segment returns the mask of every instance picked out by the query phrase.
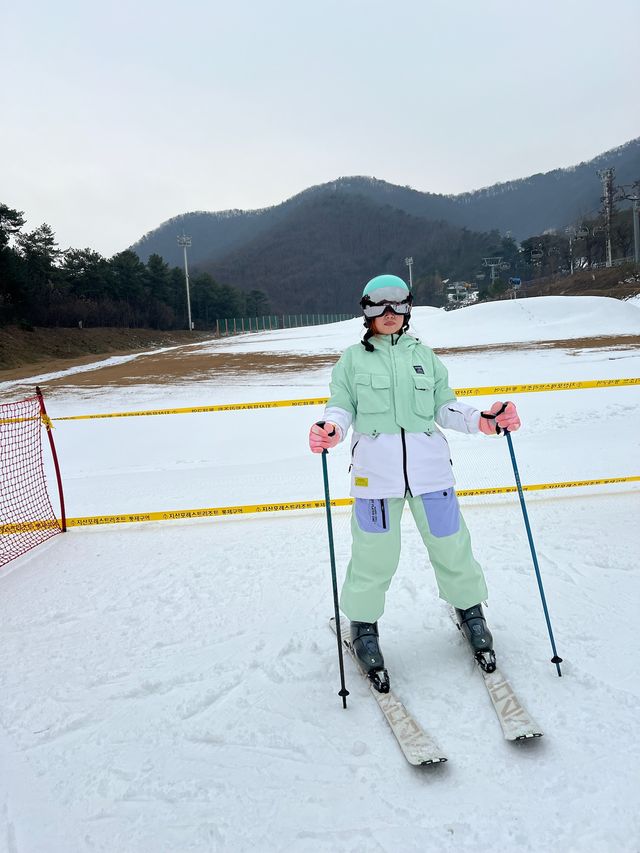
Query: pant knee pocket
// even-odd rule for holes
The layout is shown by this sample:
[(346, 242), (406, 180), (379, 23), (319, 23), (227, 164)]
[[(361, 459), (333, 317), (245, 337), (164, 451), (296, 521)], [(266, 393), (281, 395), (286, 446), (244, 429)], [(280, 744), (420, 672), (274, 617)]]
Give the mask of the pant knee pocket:
[(422, 494), (421, 497), (430, 531), (433, 536), (439, 538), (455, 534), (460, 530), (460, 512), (457, 498), (454, 488)]
[(356, 498), (355, 503), (355, 514), (358, 526), (363, 532), (370, 533), (382, 533), (389, 531), (389, 516), (388, 503), (386, 499), (378, 499)]

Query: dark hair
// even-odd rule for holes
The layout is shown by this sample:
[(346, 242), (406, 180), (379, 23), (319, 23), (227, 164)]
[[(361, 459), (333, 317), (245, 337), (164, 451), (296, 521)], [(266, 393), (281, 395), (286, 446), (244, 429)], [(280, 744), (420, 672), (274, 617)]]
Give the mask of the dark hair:
[(367, 352), (373, 352), (374, 348), (369, 339), (373, 336), (374, 332), (371, 326), (371, 321), (365, 320), (364, 324), (367, 330), (361, 342)]

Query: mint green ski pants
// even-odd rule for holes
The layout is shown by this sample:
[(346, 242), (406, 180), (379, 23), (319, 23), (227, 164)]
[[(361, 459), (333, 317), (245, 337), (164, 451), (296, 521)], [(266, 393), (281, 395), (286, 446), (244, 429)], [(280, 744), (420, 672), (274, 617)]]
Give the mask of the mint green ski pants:
[(351, 518), (352, 552), (340, 598), (340, 608), (350, 621), (375, 622), (383, 615), (386, 594), (399, 562), (401, 543), (401, 521), (404, 505), (407, 500), (435, 572), (440, 597), (455, 607), (466, 609), (485, 600), (488, 594), (482, 568), (473, 556), (469, 532), (460, 511), (454, 488), (450, 488), (418, 496), (381, 499), (356, 498)]

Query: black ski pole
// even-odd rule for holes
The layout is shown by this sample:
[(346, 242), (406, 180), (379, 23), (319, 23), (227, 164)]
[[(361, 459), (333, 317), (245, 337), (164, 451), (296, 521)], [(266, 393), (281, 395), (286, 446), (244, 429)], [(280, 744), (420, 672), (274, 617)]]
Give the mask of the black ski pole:
[[(510, 454), (526, 530), (531, 552), (537, 581), (540, 594), (553, 654), (551, 661), (556, 665), (558, 676), (562, 676), (560, 665), (562, 659), (558, 654), (556, 648), (542, 580), (530, 526), (518, 469), (514, 451), (512, 439), (509, 431), (505, 428), (504, 432), (506, 436)], [(499, 427), (496, 428), (500, 431)]]
[[(327, 522), (332, 581), (334, 608), (339, 664), (341, 683), (341, 689), (338, 694), (342, 698), (343, 704), (343, 710), (347, 708), (346, 697), (350, 694), (345, 685), (343, 655), (340, 618), (338, 598), (335, 560), (333, 536), (328, 477), (327, 463), (326, 459), (328, 451), (325, 448), (322, 452), (323, 475), (324, 481), (325, 503)], [(324, 426), (324, 422), (317, 422), (320, 427)]]

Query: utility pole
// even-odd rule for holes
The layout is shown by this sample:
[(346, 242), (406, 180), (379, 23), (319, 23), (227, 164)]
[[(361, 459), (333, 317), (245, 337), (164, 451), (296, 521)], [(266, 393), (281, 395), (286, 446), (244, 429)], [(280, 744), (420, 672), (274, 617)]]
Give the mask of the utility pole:
[(598, 171), (598, 175), (601, 179), (603, 186), (603, 197), (601, 198), (604, 208), (606, 251), (606, 267), (610, 268), (612, 264), (611, 231), (611, 226), (613, 210), (613, 183), (615, 172), (614, 168), (609, 168)]
[(567, 233), (569, 238), (570, 271), (571, 275), (573, 275), (574, 271), (573, 241), (576, 239), (577, 233), (575, 228), (568, 226), (570, 227), (565, 228), (565, 233)]
[(412, 292), (413, 287), (412, 284), (412, 273), (413, 257), (405, 257), (405, 263), (408, 267), (409, 271), (409, 287)]
[(183, 230), (183, 234), (177, 238), (177, 242), (183, 248), (184, 256), (186, 291), (187, 300), (188, 322), (188, 328), (191, 332), (193, 329), (193, 325), (191, 317), (190, 292), (189, 283), (189, 278), (187, 256), (187, 248), (191, 246), (191, 237), (186, 236)]

